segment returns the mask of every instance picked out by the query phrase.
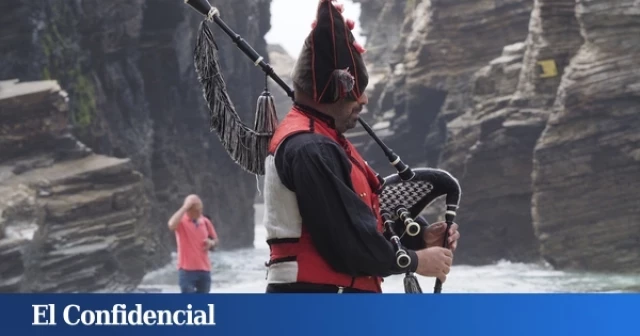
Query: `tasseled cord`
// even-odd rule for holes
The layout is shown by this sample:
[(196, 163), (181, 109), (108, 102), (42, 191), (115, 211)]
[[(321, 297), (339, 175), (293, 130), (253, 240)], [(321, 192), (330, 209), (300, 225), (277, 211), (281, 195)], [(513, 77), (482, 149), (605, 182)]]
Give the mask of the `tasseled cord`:
[[(257, 100), (256, 112), (254, 124), (254, 130), (259, 133), (268, 134), (273, 134), (278, 124), (277, 112), (276, 111), (274, 99), (268, 88), (268, 76), (265, 75), (265, 86), (264, 90)], [(260, 153), (268, 153), (269, 141), (261, 141), (256, 144)]]
[[(277, 126), (278, 122), (274, 99), (268, 88), (268, 76), (265, 75), (265, 86), (264, 90), (257, 100), (256, 112), (254, 124), (254, 128), (258, 133), (273, 134)], [(269, 141), (258, 141), (256, 144), (258, 153), (268, 153)], [(258, 176), (256, 174), (256, 184), (258, 193), (261, 194)]]
[(405, 276), (404, 281), (404, 285), (405, 293), (422, 293), (422, 290), (419, 283), (417, 278), (416, 277), (413, 273), (406, 273)]
[(227, 92), (225, 82), (219, 66), (217, 51), (218, 49), (211, 31), (205, 20), (201, 24), (194, 51), (195, 66), (199, 81), (202, 85), (204, 97), (208, 104), (210, 115), (210, 123), (211, 129), (216, 131), (222, 144), (232, 159), (244, 169), (249, 172), (256, 175), (264, 175), (265, 169), (265, 160), (268, 154), (269, 143), (278, 123), (277, 116), (273, 99), (267, 88), (258, 99), (256, 115), (253, 130), (246, 126), (241, 120)]

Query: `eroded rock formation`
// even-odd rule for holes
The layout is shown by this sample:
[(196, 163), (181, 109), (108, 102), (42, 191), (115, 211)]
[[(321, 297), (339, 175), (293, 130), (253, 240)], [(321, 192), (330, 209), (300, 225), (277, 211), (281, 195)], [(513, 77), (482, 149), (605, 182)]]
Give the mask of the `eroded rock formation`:
[(534, 224), (541, 243), (543, 257), (556, 267), (563, 268), (634, 272), (640, 271), (640, 159), (640, 8), (637, 1), (627, 0), (612, 2), (601, 0), (576, 1), (576, 15), (584, 41), (566, 69), (557, 93), (557, 102), (553, 109), (546, 127), (535, 147), (533, 173), (533, 212)]
[(149, 237), (154, 231), (149, 225), (150, 206), (145, 194), (142, 175), (133, 169), (130, 160), (95, 154), (69, 133), (67, 95), (55, 81), (27, 82), (8, 81), (0, 83), (0, 219), (0, 292), (69, 292), (124, 291), (134, 289), (144, 276), (146, 260), (144, 254), (145, 237)]
[(465, 225), (466, 248), (455, 257), (461, 263), (480, 264), (501, 259), (520, 261), (534, 261), (538, 256), (538, 247), (531, 224), (530, 207), (530, 182), (532, 148), (545, 123), (544, 115), (537, 117), (534, 112), (520, 113), (509, 105), (510, 99), (516, 90), (525, 50), (523, 42), (505, 47), (503, 56), (496, 59), (476, 74), (473, 95), (474, 107), (448, 124), (449, 134), (440, 166), (458, 177), (463, 190), (461, 209), (457, 220)]
[[(640, 175), (638, 126), (640, 122), (638, 79), (640, 12), (634, 1), (609, 2), (598, 0), (531, 1), (492, 1), (444, 3), (437, 1), (407, 2), (415, 9), (406, 15), (398, 49), (404, 58), (393, 63), (385, 81), (370, 90), (373, 114), (369, 120), (378, 126), (380, 135), (410, 164), (436, 166), (447, 169), (460, 179), (464, 194), (457, 221), (464, 224), (465, 244), (456, 255), (456, 263), (482, 264), (504, 259), (515, 261), (535, 261), (541, 256), (558, 268), (625, 271), (638, 269), (640, 233), (637, 188)], [(393, 173), (375, 145), (355, 135), (371, 164), (380, 171)]]
[[(221, 237), (221, 249), (252, 246), (254, 237), (253, 220), (253, 202), (256, 189), (255, 177), (241, 171), (224, 151), (216, 134), (209, 131), (208, 113), (193, 65), (193, 46), (201, 16), (181, 1), (163, 0), (65, 1), (7, 0), (0, 3), (0, 59), (0, 78), (19, 78), (24, 81), (51, 78), (58, 80), (69, 93), (73, 134), (99, 154), (131, 159), (133, 166), (143, 174), (145, 192), (153, 206), (150, 223), (154, 229), (145, 253), (149, 258), (148, 268), (160, 267), (167, 262), (175, 240), (166, 227), (167, 218), (180, 206), (186, 194), (197, 193), (204, 199), (206, 212), (212, 216)], [(238, 111), (247, 124), (252, 125), (255, 102), (263, 87), (264, 77), (215, 25), (211, 24), (218, 37), (217, 41), (229, 93)], [(215, 2), (226, 22), (261, 54), (267, 57), (264, 35), (270, 27), (269, 1), (223, 0)]]
[[(385, 68), (386, 77), (370, 88), (370, 112), (374, 115), (368, 116), (373, 124), (380, 123), (388, 132), (381, 132), (381, 137), (411, 166), (437, 165), (446, 137), (446, 122), (461, 114), (469, 105), (468, 93), (470, 80), (474, 73), (500, 54), (504, 46), (525, 40), (532, 2), (528, 0), (488, 1), (426, 1), (393, 1), (403, 4), (404, 18), (399, 39), (387, 39), (387, 48), (394, 50), (394, 57), (389, 57), (387, 49), (379, 49), (374, 45), (367, 44), (367, 61), (372, 62), (373, 72), (379, 72), (380, 67)], [(384, 175), (394, 172), (376, 145), (369, 140), (364, 153), (369, 163)], [(383, 5), (381, 0), (379, 6), (397, 8), (388, 4)], [(366, 29), (375, 25), (367, 24), (362, 28)], [(361, 21), (370, 19), (362, 16)]]
[[(505, 47), (505, 53), (477, 73), (473, 83), (472, 96), (473, 104), (462, 116), (447, 124), (447, 140), (440, 165), (459, 177), (464, 190), (459, 220), (465, 223), (468, 245), (456, 258), (462, 263), (481, 264), (501, 259), (529, 262), (539, 259), (539, 244), (533, 229), (531, 214), (531, 174), (533, 167), (533, 149), (546, 123), (564, 69), (582, 41), (571, 0), (560, 3), (556, 1), (539, 0), (535, 2), (532, 10), (528, 37), (521, 43)], [(549, 73), (548, 64), (555, 65), (556, 74)]]
[[(526, 39), (533, 1), (512, 0), (508, 1), (459, 1), (454, 3), (439, 1), (410, 1), (406, 3), (402, 34), (395, 48), (395, 58), (390, 56), (386, 78), (370, 91), (371, 109), (373, 113), (370, 119), (381, 138), (411, 166), (437, 166), (449, 170), (460, 179), (463, 173), (471, 177), (489, 168), (488, 164), (501, 164), (493, 162), (498, 153), (493, 153), (495, 145), (485, 149), (493, 154), (485, 155), (481, 160), (487, 160), (466, 170), (463, 162), (470, 157), (469, 150), (476, 142), (481, 131), (492, 133), (497, 121), (496, 112), (506, 106), (516, 88), (525, 48), (522, 42)], [(490, 216), (480, 219), (477, 215), (496, 199), (482, 199), (492, 194), (483, 190), (483, 186), (471, 187), (465, 181), (461, 181), (463, 189), (462, 205), (459, 221), (466, 223), (466, 248), (457, 253), (456, 261), (467, 263), (487, 260), (486, 255), (504, 255), (505, 249), (495, 245), (493, 240), (484, 238), (496, 235), (509, 236), (504, 227), (488, 230), (481, 224), (495, 219)], [(368, 162), (384, 175), (395, 173), (375, 143), (369, 141), (363, 145)], [(440, 201), (435, 203), (427, 213), (432, 220), (442, 214)], [(502, 195), (509, 192), (494, 185), (495, 194)], [(470, 202), (479, 202), (475, 211), (466, 207)], [(375, 47), (369, 59), (377, 59)], [(486, 184), (495, 184), (495, 180), (486, 179)], [(476, 147), (479, 157), (484, 149)], [(529, 236), (533, 236), (531, 228), (529, 224)]]

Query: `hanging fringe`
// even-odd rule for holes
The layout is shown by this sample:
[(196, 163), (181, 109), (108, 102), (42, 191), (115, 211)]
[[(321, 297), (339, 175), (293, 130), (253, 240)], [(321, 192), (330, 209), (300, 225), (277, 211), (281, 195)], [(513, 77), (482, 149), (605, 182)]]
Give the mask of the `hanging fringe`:
[(218, 48), (207, 22), (203, 21), (200, 26), (199, 33), (194, 51), (195, 68), (198, 75), (198, 79), (202, 85), (204, 97), (207, 102), (210, 113), (210, 124), (211, 130), (215, 130), (223, 146), (233, 160), (245, 170), (256, 175), (264, 175), (264, 162), (268, 152), (268, 146), (277, 122), (273, 100), (269, 104), (269, 98), (258, 99), (258, 109), (255, 124), (257, 128), (255, 131), (243, 124), (227, 92), (223, 76), (220, 70), (217, 52)]
[(404, 285), (405, 293), (422, 293), (422, 290), (419, 283), (417, 278), (416, 277), (413, 273), (407, 273), (405, 276), (404, 281)]
[(257, 191), (260, 197), (261, 196), (262, 196), (260, 188), (260, 183), (259, 176), (257, 175), (255, 175), (256, 179), (256, 185)]

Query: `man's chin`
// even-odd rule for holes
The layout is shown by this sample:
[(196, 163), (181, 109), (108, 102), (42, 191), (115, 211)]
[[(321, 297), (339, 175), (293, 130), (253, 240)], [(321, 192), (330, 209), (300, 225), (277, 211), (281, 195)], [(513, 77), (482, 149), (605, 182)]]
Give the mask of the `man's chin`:
[(354, 121), (347, 123), (346, 127), (346, 131), (348, 131), (356, 127), (357, 123), (357, 121)]

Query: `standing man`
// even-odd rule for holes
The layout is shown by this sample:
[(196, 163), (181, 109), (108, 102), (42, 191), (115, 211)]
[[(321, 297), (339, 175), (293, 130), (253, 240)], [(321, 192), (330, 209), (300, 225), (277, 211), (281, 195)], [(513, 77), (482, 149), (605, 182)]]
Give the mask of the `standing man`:
[(451, 226), (449, 242), (452, 250), (441, 248), (446, 228), (445, 222), (429, 225), (422, 219), (424, 236), (418, 237), (404, 237), (402, 242), (413, 262), (406, 268), (399, 268), (392, 245), (383, 235), (377, 191), (380, 187), (380, 181), (355, 148), (342, 134), (355, 127), (362, 108), (368, 101), (364, 92), (368, 82), (368, 74), (361, 55), (364, 51), (351, 34), (354, 22), (343, 18), (341, 6), (323, 0), (319, 3), (316, 20), (300, 54), (293, 73), (295, 97), (294, 106), (280, 124), (272, 138), (265, 167), (265, 211), (264, 222), (271, 251), (267, 276), (267, 293), (316, 292), (332, 292), (381, 293), (381, 278), (395, 274), (402, 274), (409, 271), (425, 276), (437, 277), (444, 282), (452, 264), (452, 258), (460, 236), (457, 223)]
[(218, 238), (215, 230), (210, 220), (206, 217), (202, 215), (203, 207), (201, 199), (196, 195), (189, 195), (185, 199), (182, 207), (177, 211), (173, 215), (168, 222), (169, 229), (175, 232), (178, 256), (179, 284), (182, 293), (209, 293), (211, 284), (211, 264), (208, 252), (217, 246), (218, 242)]

